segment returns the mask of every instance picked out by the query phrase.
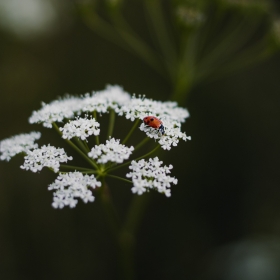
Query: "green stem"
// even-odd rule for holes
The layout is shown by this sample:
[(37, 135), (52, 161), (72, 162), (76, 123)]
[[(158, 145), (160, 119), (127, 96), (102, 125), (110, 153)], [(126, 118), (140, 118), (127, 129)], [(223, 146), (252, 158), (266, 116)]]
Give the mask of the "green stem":
[(106, 39), (128, 51), (137, 55), (141, 58), (152, 68), (164, 77), (166, 76), (160, 64), (161, 60), (157, 57), (157, 53), (152, 50), (145, 42), (136, 37), (128, 30), (123, 29), (118, 26), (114, 26), (110, 24), (103, 19), (96, 13), (92, 12), (91, 8), (87, 7), (80, 9), (81, 15), (85, 22), (88, 26), (90, 28), (100, 36)]
[(75, 166), (67, 165), (62, 165), (61, 163), (60, 167), (62, 168), (74, 170), (87, 171), (93, 171), (88, 168), (79, 167)]
[[(99, 136), (97, 135), (95, 136), (96, 144), (99, 145)], [(95, 111), (94, 110), (93, 115), (94, 118), (97, 122), (97, 112)]]
[[(148, 0), (144, 0), (144, 5), (149, 15), (149, 20), (152, 24), (154, 30), (153, 37), (157, 37), (158, 45), (162, 52), (164, 57), (164, 61), (171, 80), (174, 79), (174, 73), (175, 73), (174, 69), (176, 66), (177, 60), (177, 56), (176, 49), (173, 43), (175, 38), (172, 38), (167, 26), (166, 21), (164, 17), (162, 3), (157, 0), (152, 1)], [(148, 28), (151, 29), (153, 28)]]
[(125, 182), (132, 183), (132, 181), (126, 179), (121, 177), (109, 174), (107, 174), (108, 177), (117, 178), (115, 179), (121, 180)]
[(135, 234), (136, 231), (140, 221), (143, 216), (147, 204), (151, 197), (151, 193), (145, 193), (147, 194), (139, 195), (134, 195), (129, 208), (124, 225), (122, 230), (125, 230), (131, 233), (131, 234)]
[(86, 149), (87, 153), (90, 152), (90, 149), (86, 141), (84, 140), (83, 139), (83, 143)]
[(74, 139), (77, 144), (84, 153), (87, 154), (89, 152), (85, 146), (83, 142), (81, 142), (81, 141), (78, 137), (74, 137)]
[(196, 51), (197, 42), (199, 34), (194, 32), (189, 35), (188, 37), (183, 40), (181, 48), (181, 53), (179, 59), (177, 70), (176, 80), (174, 82), (174, 91), (170, 99), (176, 100), (179, 104), (184, 103), (191, 89), (195, 82), (195, 77), (196, 55), (197, 49)]
[(199, 68), (199, 72), (198, 79), (203, 79), (210, 72), (211, 74), (213, 68), (219, 68), (222, 63), (228, 60), (230, 61), (234, 61), (234, 57), (238, 52), (243, 51), (244, 45), (249, 42), (258, 29), (259, 25), (258, 21), (248, 24), (242, 20), (237, 23), (235, 19), (235, 21), (228, 23), (228, 28), (226, 28), (226, 33), (218, 38), (217, 39), (218, 44), (210, 51), (208, 52), (207, 57), (204, 58), (198, 66)]
[(138, 125), (140, 120), (138, 119), (137, 119), (134, 124), (133, 126), (125, 138), (122, 142), (122, 144), (125, 144), (132, 134)]
[[(127, 162), (117, 166), (110, 168), (110, 167), (106, 170), (105, 171), (111, 172), (118, 169), (126, 166), (130, 164), (133, 160), (130, 160), (132, 161)], [(153, 150), (146, 154), (142, 156), (135, 159), (134, 160), (135, 161), (141, 160), (142, 159), (150, 155), (156, 151), (160, 146), (161, 145), (157, 145)]]
[(121, 249), (122, 254), (121, 257), (122, 266), (125, 273), (126, 279), (134, 279), (134, 259), (135, 257), (133, 253), (135, 247), (136, 233), (142, 219), (147, 206), (149, 200), (151, 196), (150, 194), (145, 194), (140, 196), (138, 195), (134, 195), (127, 214), (125, 222), (120, 232), (119, 237), (119, 242)]
[(269, 57), (271, 54), (269, 51), (265, 50), (261, 50), (253, 52), (253, 49), (252, 52), (248, 51), (243, 53), (244, 54), (240, 54), (238, 58), (236, 58), (234, 62), (227, 65), (223, 67), (221, 65), (221, 70), (214, 73), (210, 77), (212, 81), (218, 80), (222, 78), (226, 77), (234, 72), (256, 64), (261, 62)]
[(97, 174), (98, 172), (99, 171), (90, 170), (88, 171), (81, 171), (81, 173), (86, 174)]
[(110, 192), (108, 187), (103, 178), (102, 186), (99, 192), (102, 204), (112, 235), (120, 251), (119, 252), (120, 256), (119, 257), (120, 264), (122, 268), (122, 275), (123, 273), (122, 279), (130, 280), (134, 279), (134, 267), (133, 261), (134, 263), (133, 256), (133, 248), (134, 240), (130, 234), (130, 233), (121, 228), (120, 221), (115, 208), (113, 204)]
[(135, 151), (141, 147), (152, 138), (146, 137), (139, 143), (139, 144), (135, 146), (134, 151)]
[[(98, 169), (98, 168), (97, 164), (90, 159), (86, 154), (77, 147), (74, 143), (67, 139), (64, 139), (69, 145), (85, 159), (89, 164), (97, 169)], [(61, 135), (62, 135), (62, 134), (57, 125), (53, 122), (52, 124), (56, 131)]]
[(107, 136), (109, 136), (106, 138), (110, 139), (108, 138), (112, 137), (113, 131), (115, 120), (115, 112), (112, 108), (110, 111), (110, 117), (109, 121), (108, 134)]
[(119, 217), (113, 204), (110, 192), (108, 187), (103, 178), (102, 186), (99, 190), (99, 192), (102, 204), (112, 233), (113, 237), (117, 239), (116, 241), (118, 244), (118, 240), (117, 237), (119, 233), (120, 225)]

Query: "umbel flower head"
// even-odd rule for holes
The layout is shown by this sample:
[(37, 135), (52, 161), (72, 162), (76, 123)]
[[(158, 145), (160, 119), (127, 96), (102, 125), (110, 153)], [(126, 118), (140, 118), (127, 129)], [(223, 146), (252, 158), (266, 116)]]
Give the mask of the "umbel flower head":
[[(107, 86), (104, 90), (79, 96), (67, 96), (47, 104), (42, 102), (42, 108), (33, 112), (29, 120), (31, 124), (35, 123), (40, 124), (47, 128), (54, 128), (61, 137), (61, 141), (71, 146), (85, 161), (86, 166), (72, 166), (67, 163), (75, 159), (71, 155), (67, 155), (64, 148), (58, 148), (48, 144), (40, 147), (35, 141), (41, 137), (41, 132), (32, 132), (28, 134), (22, 134), (0, 141), (0, 159), (8, 161), (14, 156), (18, 154), (24, 155), (24, 161), (20, 168), (34, 172), (39, 172), (45, 167), (54, 172), (59, 173), (55, 182), (50, 184), (48, 189), (53, 191), (53, 201), (52, 205), (54, 208), (75, 207), (79, 198), (86, 203), (94, 201), (94, 196), (104, 189), (106, 177), (110, 177), (121, 180), (126, 184), (131, 184), (132, 193), (140, 195), (151, 190), (171, 196), (171, 186), (177, 184), (177, 179), (169, 175), (173, 166), (162, 166), (162, 162), (157, 157), (146, 160), (145, 158), (153, 153), (160, 147), (164, 150), (169, 150), (178, 144), (180, 140), (190, 140), (186, 133), (181, 131), (181, 125), (189, 115), (186, 109), (178, 107), (176, 102), (164, 102), (148, 99), (143, 96), (132, 96), (118, 86)], [(134, 123), (128, 134), (121, 139), (113, 138), (113, 132), (115, 116), (124, 117)], [(147, 153), (137, 158), (133, 157), (135, 150), (142, 148), (149, 138), (155, 139), (154, 147)], [(138, 143), (129, 146), (125, 145), (136, 128), (143, 134), (143, 139)], [(142, 121), (147, 116), (153, 116), (165, 129), (160, 129), (154, 125), (148, 125)], [(98, 120), (106, 113), (110, 113), (110, 120), (107, 128), (101, 126)], [(127, 171), (126, 176), (117, 176), (113, 174), (116, 170), (124, 167)], [(106, 130), (108, 137), (105, 143), (100, 143), (99, 135)], [(94, 139), (95, 145), (90, 144)]]

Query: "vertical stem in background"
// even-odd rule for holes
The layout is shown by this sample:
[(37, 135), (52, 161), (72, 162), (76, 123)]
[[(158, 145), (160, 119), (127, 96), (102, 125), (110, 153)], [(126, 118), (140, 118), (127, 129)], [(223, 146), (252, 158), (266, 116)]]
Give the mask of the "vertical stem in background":
[(158, 45), (162, 52), (164, 59), (164, 63), (167, 71), (169, 75), (170, 80), (174, 80), (174, 76), (177, 63), (177, 56), (176, 47), (174, 43), (174, 38), (171, 36), (172, 34), (171, 30), (169, 30), (169, 26), (166, 23), (164, 12), (162, 5), (163, 5), (162, 1), (156, 0), (152, 1), (148, 0), (144, 0), (144, 5), (149, 15), (149, 23), (150, 21), (155, 32), (152, 33), (153, 37), (157, 37)]
[(119, 217), (118, 216), (115, 208), (112, 202), (112, 200), (110, 192), (108, 186), (104, 180), (103, 178), (102, 182), (102, 186), (100, 189), (100, 196), (105, 213), (113, 236), (116, 240), (118, 243), (118, 238), (117, 238), (119, 233), (120, 225)]
[[(117, 24), (113, 25), (108, 22), (98, 15), (90, 6), (81, 4), (79, 7), (80, 14), (82, 18), (89, 27), (100, 36), (113, 43), (134, 54), (141, 58), (148, 65), (153, 69), (158, 72), (161, 76), (166, 77), (166, 73), (161, 66), (161, 61), (157, 54), (146, 42), (142, 40), (140, 36), (135, 36), (131, 31), (123, 26), (119, 26), (119, 21)], [(122, 20), (121, 24), (124, 22)]]
[(135, 269), (135, 257), (134, 253), (137, 229), (138, 229), (142, 219), (148, 203), (151, 198), (151, 194), (138, 195), (134, 195), (130, 204), (126, 217), (122, 226), (121, 226), (119, 218), (115, 208), (113, 204), (109, 189), (106, 183), (103, 178), (102, 182), (102, 186), (99, 192), (101, 200), (112, 235), (116, 242), (117, 246), (119, 250), (119, 258), (121, 269), (122, 277), (119, 279), (130, 280), (134, 279), (135, 275), (134, 271)]
[(115, 120), (115, 112), (112, 108), (110, 111), (110, 117), (109, 122), (108, 133), (107, 138), (110, 139), (108, 138), (112, 137), (113, 131)]
[(177, 71), (177, 77), (173, 85), (174, 90), (171, 96), (171, 98), (175, 100), (180, 104), (185, 103), (188, 95), (194, 83), (195, 73), (195, 65), (196, 45), (198, 38), (198, 33), (194, 30), (183, 43), (182, 41), (182, 49)]
[(143, 217), (145, 211), (149, 200), (151, 196), (150, 194), (145, 194), (143, 195), (134, 195), (127, 214), (126, 219), (123, 226), (120, 231), (119, 238), (119, 243), (121, 251), (121, 262), (123, 269), (125, 273), (125, 279), (134, 279), (135, 261), (135, 255), (134, 253), (135, 249), (136, 233), (139, 226)]

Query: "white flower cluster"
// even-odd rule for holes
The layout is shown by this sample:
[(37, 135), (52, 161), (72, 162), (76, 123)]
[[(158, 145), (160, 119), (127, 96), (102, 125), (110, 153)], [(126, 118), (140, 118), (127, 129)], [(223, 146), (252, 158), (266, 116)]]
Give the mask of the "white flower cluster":
[(95, 111), (99, 113), (107, 113), (109, 109), (111, 109), (116, 110), (119, 106), (123, 106), (128, 103), (130, 102), (131, 96), (127, 93), (119, 86), (107, 86), (104, 91), (94, 92), (91, 96), (90, 94), (86, 94), (83, 98), (82, 102), (83, 104), (82, 108), (83, 112), (91, 112)]
[(178, 104), (175, 102), (166, 102), (156, 101), (139, 96), (137, 99), (134, 95), (127, 103), (120, 107), (116, 109), (116, 113), (121, 116), (124, 115), (128, 119), (132, 121), (136, 119), (142, 119), (147, 116), (152, 115), (157, 117), (163, 120), (165, 119), (172, 120), (178, 122), (183, 122), (189, 117), (189, 113), (186, 109), (178, 107)]
[(55, 208), (63, 208), (64, 206), (68, 206), (71, 208), (75, 207), (78, 201), (78, 200), (74, 198), (81, 198), (85, 203), (89, 202), (93, 202), (95, 198), (94, 197), (88, 187), (90, 187), (94, 189), (101, 186), (101, 182), (97, 181), (94, 175), (84, 175), (80, 172), (74, 171), (76, 172), (70, 172), (66, 174), (60, 174), (57, 178), (54, 183), (50, 184), (48, 190), (55, 190), (53, 200), (52, 206)]
[(163, 122), (164, 128), (164, 135), (161, 134), (158, 130), (148, 126), (143, 123), (140, 126), (140, 130), (145, 132), (148, 137), (156, 139), (161, 146), (164, 150), (170, 150), (172, 145), (173, 146), (177, 146), (179, 139), (181, 139), (185, 141), (187, 140), (191, 140), (191, 137), (186, 135), (184, 132), (181, 132), (181, 125), (182, 124), (167, 120)]
[(38, 111), (33, 111), (32, 115), (29, 119), (30, 124), (37, 123), (42, 123), (44, 127), (51, 128), (52, 128), (52, 123), (55, 122), (62, 122), (65, 118), (70, 119), (74, 118), (76, 112), (82, 111), (80, 110), (82, 109), (78, 106), (80, 103), (81, 98), (75, 97), (71, 97), (69, 96), (64, 99), (59, 100), (55, 100), (49, 104), (43, 103), (42, 102), (42, 107), (43, 108)]
[(130, 148), (124, 145), (120, 144), (120, 140), (118, 139), (111, 138), (110, 140), (106, 140), (106, 144), (103, 144), (97, 145), (90, 150), (92, 151), (88, 153), (88, 156), (94, 159), (97, 159), (97, 163), (100, 163), (105, 164), (108, 162), (122, 163), (124, 160), (128, 159), (134, 149), (133, 145)]
[[(100, 132), (100, 125), (95, 117), (97, 113), (101, 115), (105, 113), (112, 112), (129, 120), (137, 122), (133, 127), (134, 130), (139, 121), (148, 116), (153, 116), (161, 120), (157, 124), (164, 126), (159, 129), (143, 124), (139, 125), (139, 129), (158, 142), (164, 150), (170, 150), (172, 146), (177, 146), (180, 139), (185, 141), (191, 139), (181, 129), (181, 124), (190, 116), (186, 109), (178, 107), (177, 102), (167, 102), (155, 101), (141, 97), (131, 96), (118, 86), (107, 86), (105, 90), (79, 96), (67, 96), (62, 99), (53, 101), (49, 104), (43, 103), (41, 109), (33, 112), (29, 120), (30, 123), (42, 123), (44, 127), (51, 128), (57, 122), (65, 122), (59, 129), (64, 139), (70, 139), (77, 137), (86, 141), (89, 136), (93, 135), (98, 136)], [(34, 172), (42, 171), (43, 167), (47, 167), (57, 173), (60, 168), (60, 164), (74, 158), (67, 155), (63, 148), (57, 148), (49, 144), (38, 148), (38, 144), (34, 143), (42, 135), (38, 132), (32, 132), (28, 134), (21, 134), (0, 142), (0, 159), (9, 161), (11, 157), (19, 153), (25, 153), (24, 162), (20, 168)], [(171, 197), (170, 184), (177, 184), (177, 179), (168, 175), (173, 166), (162, 166), (162, 162), (156, 157), (147, 161), (143, 159), (137, 162), (133, 160), (129, 168), (130, 172), (125, 175), (133, 181), (132, 192), (139, 195), (152, 189)], [(101, 183), (92, 175), (84, 175), (80, 172), (75, 171), (59, 175), (53, 184), (49, 185), (49, 190), (55, 190), (52, 204), (53, 208), (62, 208), (66, 206), (75, 207), (79, 198), (86, 202), (95, 200), (90, 188), (100, 187)], [(104, 165), (108, 163), (122, 163), (129, 158), (134, 150), (133, 146), (129, 147), (121, 144), (119, 139), (111, 138), (105, 144), (95, 145), (87, 155), (78, 150), (84, 158), (90, 162), (95, 172), (106, 176), (108, 170), (104, 171)], [(70, 169), (79, 169), (73, 166), (66, 166)], [(156, 123), (145, 122), (150, 125)], [(108, 168), (113, 167), (109, 164)]]
[(9, 161), (11, 158), (17, 154), (22, 153), (26, 153), (30, 150), (34, 149), (38, 147), (38, 144), (33, 142), (36, 140), (40, 139), (42, 133), (38, 132), (32, 132), (28, 134), (20, 134), (7, 139), (1, 141), (0, 144), (0, 152), (1, 154), (0, 159), (3, 160)]
[(86, 138), (93, 134), (94, 135), (99, 135), (100, 131), (99, 127), (100, 125), (94, 118), (90, 119), (82, 118), (77, 118), (76, 120), (72, 121), (70, 121), (61, 128), (59, 128), (63, 133), (62, 137), (65, 139), (70, 139), (74, 137), (77, 137), (83, 140), (86, 140)]
[(57, 148), (53, 146), (48, 145), (48, 146), (45, 145), (40, 148), (36, 149), (32, 151), (27, 151), (27, 156), (24, 157), (25, 160), (23, 165), (19, 167), (26, 170), (30, 170), (33, 172), (41, 171), (43, 167), (47, 167), (52, 168), (54, 172), (58, 172), (59, 171), (59, 167), (61, 162), (67, 162), (68, 160), (72, 160), (72, 156), (68, 157), (65, 152), (63, 148)]
[(124, 92), (122, 88), (118, 86), (107, 86), (105, 90), (84, 95), (85, 96), (75, 97), (67, 96), (63, 99), (54, 101), (49, 104), (42, 103), (42, 108), (37, 111), (33, 111), (32, 115), (29, 119), (29, 123), (42, 123), (46, 128), (51, 128), (53, 122), (61, 122), (65, 119), (73, 119), (75, 115), (79, 115), (84, 112), (85, 113), (96, 111), (99, 113), (106, 113), (110, 109), (114, 109), (118, 107), (123, 105), (129, 101), (131, 97), (128, 93)]
[[(145, 117), (151, 115), (157, 117), (162, 121), (165, 131), (164, 135), (159, 134), (156, 129), (146, 126), (142, 123), (140, 126), (140, 130), (145, 132), (148, 137), (156, 139), (164, 150), (170, 150), (172, 146), (177, 146), (179, 139), (186, 140), (192, 139), (181, 131), (181, 125), (189, 116), (188, 109), (180, 108), (176, 102), (164, 102), (151, 100), (140, 96), (138, 98), (134, 96), (132, 97), (119, 86), (107, 86), (105, 90), (78, 97), (67, 97), (64, 99), (54, 101), (49, 104), (43, 104), (43, 108), (38, 111), (34, 111), (32, 115), (29, 119), (30, 123), (42, 123), (46, 127), (51, 127), (53, 122), (61, 122), (65, 119), (72, 119), (82, 114), (88, 114), (94, 112), (101, 113), (106, 113), (110, 110), (114, 110), (119, 116), (123, 116), (132, 121), (139, 119), (141, 120)], [(96, 125), (87, 131), (87, 127), (90, 121), (83, 121), (84, 119), (80, 118), (64, 127), (64, 138), (69, 139), (74, 136), (85, 138), (89, 136), (91, 132), (96, 135), (98, 130)], [(82, 127), (85, 126), (85, 131)]]
[(163, 136), (157, 129), (147, 126), (143, 123), (139, 126), (140, 130), (145, 132), (148, 137), (153, 138), (158, 141), (162, 148), (166, 150), (170, 150), (172, 146), (177, 146), (179, 139), (186, 141), (192, 139), (183, 132), (181, 132), (181, 123), (185, 121), (185, 119), (189, 117), (189, 113), (186, 109), (178, 107), (176, 102), (165, 102), (155, 101), (147, 99), (141, 97), (137, 98), (134, 95), (129, 103), (115, 110), (120, 115), (125, 115), (127, 119), (134, 121), (136, 119), (143, 119), (144, 117), (152, 115), (158, 118), (162, 121), (164, 127), (165, 133)]
[(128, 178), (132, 178), (133, 185), (132, 192), (140, 195), (147, 191), (151, 189), (155, 189), (160, 193), (164, 193), (168, 197), (172, 196), (170, 190), (171, 184), (177, 184), (178, 180), (174, 177), (169, 176), (170, 170), (174, 167), (171, 165), (162, 167), (162, 161), (159, 161), (158, 157), (150, 158), (148, 162), (143, 159), (137, 162), (136, 161), (132, 161), (129, 167), (132, 171), (126, 175)]

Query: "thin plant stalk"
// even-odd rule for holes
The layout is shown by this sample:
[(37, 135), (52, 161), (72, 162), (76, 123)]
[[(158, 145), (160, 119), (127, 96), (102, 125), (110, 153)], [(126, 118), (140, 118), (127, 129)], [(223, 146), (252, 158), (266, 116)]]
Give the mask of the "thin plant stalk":
[(120, 231), (119, 236), (119, 242), (121, 250), (121, 262), (125, 275), (126, 279), (134, 279), (134, 269), (135, 257), (134, 253), (135, 249), (136, 234), (145, 212), (149, 201), (151, 196), (145, 194), (143, 195), (134, 195), (129, 207), (126, 217), (125, 221)]
[(93, 13), (90, 9), (86, 8), (81, 10), (81, 15), (87, 25), (99, 35), (126, 50), (132, 53), (137, 55), (141, 58), (152, 68), (157, 72), (164, 77), (166, 76), (164, 72), (160, 66), (160, 59), (157, 59), (157, 53), (152, 50), (144, 41), (140, 40), (127, 30), (122, 29), (117, 26), (113, 26), (101, 18), (97, 13)]
[(148, 142), (151, 138), (147, 137), (145, 137), (140, 143), (135, 146), (134, 151), (138, 150), (138, 149)]
[(122, 142), (122, 144), (125, 144), (132, 134), (138, 125), (140, 120), (138, 119), (137, 119), (134, 124), (133, 126), (125, 138)]
[(66, 165), (61, 164), (60, 167), (66, 169), (76, 170), (83, 171), (92, 171), (92, 169), (80, 167), (76, 166)]
[(172, 81), (175, 72), (174, 69), (177, 63), (177, 56), (176, 49), (174, 45), (174, 39), (168, 31), (169, 31), (164, 17), (163, 12), (162, 4), (157, 0), (153, 1), (145, 0), (144, 5), (146, 9), (153, 27), (154, 31), (153, 33), (157, 39), (158, 45), (162, 52), (165, 59), (164, 61), (168, 72)]
[(128, 183), (132, 183), (132, 181), (126, 179), (121, 177), (109, 174), (105, 174), (109, 177), (111, 177), (116, 179), (121, 180)]
[(86, 140), (83, 140), (84, 145), (86, 148), (87, 152), (90, 152), (90, 149), (88, 145)]
[(97, 191), (99, 191), (99, 195), (101, 199), (104, 210), (106, 214), (107, 219), (112, 232), (113, 237), (116, 238), (117, 243), (118, 241), (117, 236), (118, 236), (120, 228), (120, 222), (119, 217), (115, 208), (113, 204), (111, 195), (107, 184), (103, 177), (102, 181), (102, 185), (100, 189)]
[(77, 144), (84, 153), (87, 154), (89, 152), (85, 145), (84, 146), (84, 142), (81, 141), (78, 137), (74, 137), (74, 139)]
[[(99, 145), (100, 141), (99, 143), (99, 137), (97, 134), (95, 137), (96, 144)], [(94, 110), (93, 115), (94, 118), (97, 122), (97, 112), (95, 111)]]
[(107, 138), (110, 139), (108, 138), (112, 137), (113, 131), (115, 120), (115, 112), (112, 108), (110, 111), (109, 123), (108, 132)]

